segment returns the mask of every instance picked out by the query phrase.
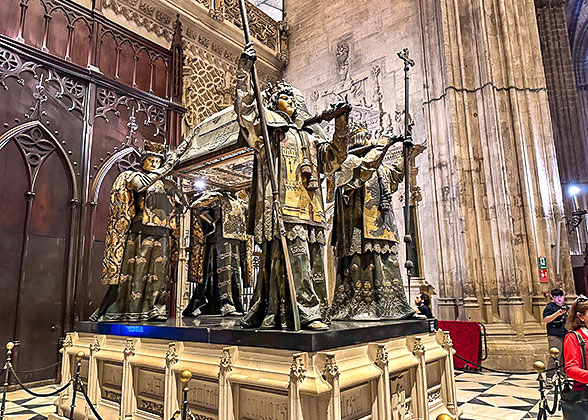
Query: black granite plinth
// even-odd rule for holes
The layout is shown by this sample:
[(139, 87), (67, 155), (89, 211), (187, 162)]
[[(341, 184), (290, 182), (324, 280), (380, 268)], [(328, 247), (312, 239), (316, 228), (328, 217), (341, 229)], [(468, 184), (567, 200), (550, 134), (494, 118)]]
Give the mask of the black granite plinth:
[(205, 316), (198, 318), (186, 318), (170, 319), (166, 322), (130, 323), (99, 323), (87, 321), (78, 322), (75, 328), (78, 332), (135, 337), (152, 338), (178, 341), (199, 342), (217, 344), (262, 347), (313, 352), (346, 346), (435, 331), (436, 319), (417, 319), (361, 322), (357, 321), (333, 321), (328, 331), (299, 331), (244, 329), (239, 326), (240, 317)]

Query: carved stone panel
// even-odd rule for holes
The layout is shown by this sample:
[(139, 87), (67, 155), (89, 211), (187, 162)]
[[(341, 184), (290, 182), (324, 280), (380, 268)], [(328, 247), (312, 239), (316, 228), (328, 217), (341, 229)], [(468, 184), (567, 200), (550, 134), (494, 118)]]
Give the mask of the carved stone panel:
[(370, 383), (366, 383), (341, 392), (341, 416), (342, 420), (357, 420), (371, 414), (371, 411), (373, 400)]
[(288, 417), (288, 399), (287, 395), (245, 388), (241, 388), (239, 395), (239, 420), (286, 420)]
[(137, 408), (153, 414), (163, 415), (163, 402), (165, 378), (165, 372), (156, 370), (147, 369), (142, 367), (135, 368), (135, 377), (137, 401)]
[[(193, 377), (189, 384), (188, 401), (188, 406), (193, 414), (203, 416), (210, 416), (207, 418), (216, 419), (217, 417), (219, 402), (219, 396), (218, 383)], [(178, 395), (181, 395), (181, 385), (179, 385)], [(177, 384), (180, 384), (179, 379)]]
[(123, 368), (122, 363), (104, 361), (99, 363), (99, 371), (101, 375), (100, 383), (101, 389), (101, 395), (103, 399), (109, 400), (120, 404), (121, 400), (122, 386), (122, 376)]

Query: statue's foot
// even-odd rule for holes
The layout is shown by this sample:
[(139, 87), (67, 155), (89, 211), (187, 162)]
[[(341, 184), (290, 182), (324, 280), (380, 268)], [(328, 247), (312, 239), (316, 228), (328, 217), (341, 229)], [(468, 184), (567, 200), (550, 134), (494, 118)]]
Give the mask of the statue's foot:
[(221, 309), (221, 315), (224, 316), (235, 314), (237, 312), (236, 309), (233, 305), (229, 304), (224, 304)]
[(190, 312), (189, 312), (185, 310), (182, 312), (182, 316), (185, 317), (189, 318), (193, 318), (197, 317), (201, 315), (201, 312), (199, 308), (196, 308), (194, 311)]
[(318, 320), (317, 320), (308, 324), (303, 327), (305, 329), (317, 331), (326, 330), (330, 329), (328, 325)]

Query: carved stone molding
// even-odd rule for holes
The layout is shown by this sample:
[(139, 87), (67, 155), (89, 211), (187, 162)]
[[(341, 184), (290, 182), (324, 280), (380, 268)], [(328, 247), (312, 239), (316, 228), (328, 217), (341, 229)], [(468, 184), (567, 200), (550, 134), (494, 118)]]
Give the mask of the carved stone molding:
[(453, 347), (453, 343), (449, 333), (448, 331), (444, 331), (443, 334), (442, 345), (444, 349), (449, 350)]
[(179, 356), (179, 355), (176, 348), (176, 344), (174, 343), (169, 343), (169, 346), (165, 356), (167, 365), (170, 366), (178, 362)]
[(73, 346), (72, 334), (67, 334), (65, 338), (62, 343), (62, 346), (65, 352), (71, 347)]
[[(306, 376), (306, 370), (304, 364), (304, 356), (301, 354), (294, 354), (292, 357), (292, 362), (290, 368), (290, 382), (294, 382), (299, 384), (303, 382)], [(325, 370), (327, 367), (325, 365)], [(336, 364), (333, 366), (336, 367)]]
[(382, 369), (388, 364), (389, 358), (388, 352), (384, 344), (378, 344), (378, 346), (376, 352), (375, 364)]
[(101, 349), (101, 342), (99, 338), (100, 337), (94, 337), (94, 338), (90, 345), (89, 344), (90, 352), (92, 353), (96, 353), (100, 351)]
[(339, 369), (335, 359), (335, 354), (327, 354), (325, 364), (323, 371), (323, 376), (327, 382), (332, 383), (334, 379), (338, 379), (340, 374)]
[(135, 355), (136, 351), (135, 345), (133, 339), (127, 339), (127, 341), (124, 349), (123, 352), (126, 358), (131, 357)]
[(232, 369), (232, 360), (231, 353), (229, 348), (223, 348), (219, 363), (219, 377), (224, 376), (229, 373)]
[(415, 337), (414, 340), (411, 351), (414, 355), (418, 357), (420, 356), (424, 356), (425, 352), (425, 347), (422, 341), (422, 337)]
[(123, 16), (128, 20), (163, 38), (167, 41), (171, 42), (173, 35), (173, 30), (171, 27), (172, 18), (164, 12), (158, 9), (154, 5), (150, 5), (145, 2), (134, 2), (127, 0), (103, 0), (102, 5), (103, 9), (108, 9)]

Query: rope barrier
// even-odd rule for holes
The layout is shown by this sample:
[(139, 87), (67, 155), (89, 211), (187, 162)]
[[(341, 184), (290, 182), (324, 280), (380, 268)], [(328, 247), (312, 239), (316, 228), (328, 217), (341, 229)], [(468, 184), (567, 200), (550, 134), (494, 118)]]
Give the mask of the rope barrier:
[[(492, 372), (497, 373), (512, 375), (525, 375), (536, 374), (536, 372), (517, 372), (505, 371), (489, 368), (483, 366), (470, 361), (456, 354), (454, 354), (454, 356), (469, 364), (473, 365), (478, 368)], [(553, 367), (555, 368), (546, 369), (545, 372), (548, 372), (558, 370), (562, 368), (560, 367)], [(476, 371), (472, 371), (473, 374)]]
[(57, 366), (61, 364), (63, 362), (60, 360), (58, 362), (48, 366), (42, 368), (31, 370), (19, 370), (14, 372), (21, 373), (33, 373), (38, 372), (52, 368)]
[(103, 420), (95, 408), (93, 404), (89, 398), (83, 385), (83, 383), (81, 379), (80, 378), (78, 385), (79, 389), (82, 393), (85, 399), (87, 404), (90, 408), (95, 417), (99, 420)]
[(20, 379), (16, 374), (11, 365), (9, 368), (11, 373), (15, 376), (14, 377), (21, 388), (31, 395), (35, 396), (36, 397), (48, 397), (55, 396), (67, 389), (72, 383), (71, 381), (67, 383), (67, 384), (56, 390), (52, 392), (46, 394), (34, 392), (25, 386)]

